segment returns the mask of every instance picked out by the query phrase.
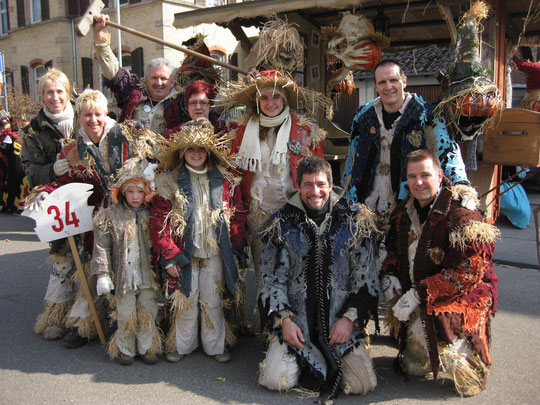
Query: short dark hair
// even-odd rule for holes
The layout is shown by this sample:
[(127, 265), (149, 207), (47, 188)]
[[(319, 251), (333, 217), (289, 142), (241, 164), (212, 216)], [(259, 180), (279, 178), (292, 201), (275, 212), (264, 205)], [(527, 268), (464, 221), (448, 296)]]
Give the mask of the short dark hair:
[(431, 160), (435, 169), (440, 169), (441, 167), (440, 161), (437, 155), (429, 150), (425, 149), (419, 149), (411, 152), (407, 155), (406, 161), (406, 165), (412, 162), (420, 162), (426, 160)]
[(390, 65), (394, 65), (398, 67), (400, 76), (405, 76), (404, 71), (400, 63), (397, 61), (393, 59), (384, 59), (376, 65), (375, 69), (373, 71), (373, 79), (376, 84), (375, 74), (376, 70), (380, 67), (388, 66)]
[(333, 183), (331, 166), (327, 161), (317, 156), (310, 156), (303, 159), (300, 163), (297, 169), (297, 183), (299, 187), (300, 185), (304, 174), (311, 174), (315, 173), (324, 172), (327, 176), (328, 181), (330, 184)]

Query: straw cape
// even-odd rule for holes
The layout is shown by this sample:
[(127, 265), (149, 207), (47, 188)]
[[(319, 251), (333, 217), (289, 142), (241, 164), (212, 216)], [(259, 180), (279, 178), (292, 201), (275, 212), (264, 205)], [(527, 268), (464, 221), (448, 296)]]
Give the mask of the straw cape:
[(245, 62), (247, 67), (262, 70), (276, 69), (287, 72), (294, 72), (303, 61), (305, 47), (295, 26), (297, 24), (290, 24), (274, 15), (272, 20), (264, 24), (257, 41), (253, 46)]
[(261, 94), (261, 89), (267, 89), (270, 87), (283, 89), (286, 93), (287, 103), (291, 110), (295, 110), (304, 109), (308, 115), (315, 117), (321, 108), (325, 110), (327, 116), (331, 119), (332, 113), (332, 101), (319, 92), (299, 86), (288, 73), (284, 74), (276, 70), (261, 71), (255, 76), (248, 76), (237, 82), (230, 82), (220, 88), (216, 101), (216, 106), (229, 110), (240, 104), (245, 105), (253, 111), (258, 111), (258, 98)]
[(436, 117), (445, 116), (452, 137), (459, 142), (472, 140), (479, 134), (484, 124), (494, 116), (494, 112), (501, 109), (503, 105), (502, 97), (496, 85), (488, 78), (489, 72), (482, 64), (480, 56), (480, 45), (478, 41), (480, 22), (489, 15), (489, 7), (482, 1), (476, 1), (462, 17), (458, 30), (457, 53), (456, 58), (448, 72), (449, 87), (435, 110)]
[(197, 120), (189, 121), (180, 128), (178, 132), (171, 134), (169, 139), (164, 142), (159, 153), (159, 159), (162, 168), (170, 170), (177, 168), (181, 162), (181, 152), (191, 147), (199, 147), (205, 149), (214, 156), (218, 163), (226, 167), (233, 167), (234, 155), (230, 155), (230, 149), (233, 136), (225, 134), (215, 134), (213, 126), (207, 118), (198, 118)]

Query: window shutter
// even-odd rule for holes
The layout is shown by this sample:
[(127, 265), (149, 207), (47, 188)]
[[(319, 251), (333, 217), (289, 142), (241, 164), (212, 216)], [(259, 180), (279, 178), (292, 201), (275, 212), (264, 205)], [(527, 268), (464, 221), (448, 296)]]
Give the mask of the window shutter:
[(131, 54), (131, 69), (132, 73), (133, 73), (142, 78), (144, 75), (144, 66), (143, 53), (143, 49), (144, 48), (141, 47), (134, 49), (132, 53)]
[(43, 21), (48, 20), (50, 19), (49, 4), (49, 0), (41, 0), (41, 20)]
[(44, 65), (45, 69), (48, 70), (52, 68), (53, 66), (53, 62), (54, 61), (51, 60), (47, 61)]
[(93, 62), (92, 58), (82, 57), (81, 59), (82, 67), (83, 85), (83, 89), (86, 89), (88, 85), (91, 88), (93, 88)]
[(21, 76), (21, 82), (22, 92), (26, 94), (30, 94), (29, 77), (29, 68), (26, 66), (22, 65), (20, 66)]
[[(238, 53), (233, 53), (230, 58), (230, 64), (236, 66), (238, 66)], [(231, 70), (230, 71), (230, 80), (234, 81), (237, 80), (238, 80), (238, 72)]]
[(142, 0), (129, 0), (129, 4), (137, 3), (141, 1)]
[(17, 23), (18, 27), (22, 27), (25, 26), (25, 14), (24, 1), (26, 0), (17, 0)]

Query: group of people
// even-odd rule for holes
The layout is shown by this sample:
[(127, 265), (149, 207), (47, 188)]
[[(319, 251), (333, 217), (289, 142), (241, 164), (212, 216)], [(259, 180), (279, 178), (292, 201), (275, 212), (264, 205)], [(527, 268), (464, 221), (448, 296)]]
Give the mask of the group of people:
[[(142, 79), (118, 66), (104, 31), (107, 17), (95, 17), (94, 36), (97, 58), (121, 111), (118, 123), (107, 116), (107, 100), (100, 91), (88, 89), (79, 94), (72, 106), (69, 80), (62, 72), (51, 68), (39, 82), (44, 107), (23, 131), (22, 164), (34, 190), (27, 208), (38, 209), (46, 195), (65, 184), (78, 181), (94, 185), (88, 204), (94, 206), (94, 231), (79, 235), (78, 244), (85, 270), (98, 297), (107, 296), (106, 317), (118, 325), (108, 344), (108, 354), (124, 365), (132, 364), (136, 356), (152, 365), (163, 352), (167, 361), (179, 362), (199, 346), (218, 362), (229, 362), (236, 334), (253, 332), (243, 310), (246, 288), (257, 288), (257, 308), (268, 349), (259, 371), (259, 384), (280, 391), (306, 384), (330, 400), (340, 393), (364, 394), (376, 387), (376, 377), (367, 347), (367, 324), (378, 316), (378, 301), (391, 302), (386, 321), (400, 343), (396, 368), (406, 375), (443, 375), (453, 379), (459, 395), (473, 395), (484, 389), (490, 362), (490, 323), (497, 304), (497, 279), (491, 259), (498, 230), (483, 221), (474, 190), (469, 186), (458, 144), (451, 140), (443, 122), (435, 120), (422, 98), (405, 92), (406, 78), (397, 61), (385, 60), (375, 70), (375, 87), (380, 97), (363, 107), (355, 116), (342, 187), (334, 186), (331, 165), (322, 158), (324, 133), (308, 115), (325, 101), (278, 71), (260, 71), (237, 83), (217, 87), (202, 77), (178, 87), (171, 64), (163, 58), (151, 60)], [(51, 243), (52, 270), (42, 311), (34, 330), (46, 339), (64, 339), (64, 346), (76, 349), (97, 335), (87, 300), (77, 287), (74, 258), (65, 239)], [(224, 106), (246, 105), (248, 113), (240, 122), (225, 122), (210, 111), (216, 99)], [(246, 285), (245, 274), (251, 260), (256, 274), (256, 286)]]

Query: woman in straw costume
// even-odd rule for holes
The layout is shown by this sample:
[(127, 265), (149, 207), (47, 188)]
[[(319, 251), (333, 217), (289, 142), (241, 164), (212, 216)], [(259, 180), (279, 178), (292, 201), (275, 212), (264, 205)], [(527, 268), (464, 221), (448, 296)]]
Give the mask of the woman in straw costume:
[[(139, 142), (144, 143), (146, 129), (138, 130), (129, 124), (118, 124), (106, 115), (108, 104), (107, 99), (100, 91), (88, 89), (80, 94), (76, 101), (75, 109), (80, 126), (75, 139), (71, 139), (61, 150), (58, 158), (67, 162), (67, 168), (65, 174), (53, 181), (35, 188), (29, 209), (38, 209), (41, 201), (49, 193), (66, 184), (76, 182), (87, 183), (93, 186), (92, 194), (88, 199), (88, 204), (97, 208), (103, 204), (108, 205), (106, 199), (109, 184), (123, 164), (130, 156), (130, 151), (139, 150)], [(80, 290), (72, 307), (67, 308), (59, 325), (70, 328), (63, 345), (67, 348), (75, 348), (83, 345), (97, 333), (84, 294)], [(93, 246), (93, 232), (87, 232), (81, 236), (80, 242), (85, 263), (90, 259)], [(71, 282), (76, 267), (63, 263), (58, 265), (63, 281)], [(72, 286), (69, 291), (70, 301), (75, 298), (76, 287)], [(70, 258), (69, 248), (66, 244), (62, 253)], [(41, 326), (42, 318), (38, 318), (38, 326)], [(137, 137), (136, 143), (128, 141)], [(152, 138), (151, 132), (146, 138)], [(58, 270), (56, 265), (54, 270)]]
[(171, 362), (177, 362), (198, 347), (200, 322), (200, 339), (205, 353), (220, 362), (228, 362), (231, 358), (225, 343), (233, 343), (228, 335), (223, 310), (229, 303), (222, 299), (225, 288), (238, 300), (238, 272), (234, 254), (244, 242), (246, 216), (238, 187), (239, 180), (228, 171), (233, 157), (229, 155), (231, 138), (226, 136), (219, 137), (214, 134), (214, 127), (206, 118), (200, 118), (182, 125), (178, 133), (172, 134), (160, 156), (161, 167), (165, 170), (155, 177), (156, 193), (150, 215), (150, 232), (156, 261), (161, 271), (164, 293), (170, 304), (170, 326), (165, 345), (166, 359)]
[(260, 227), (271, 214), (286, 202), (285, 192), (296, 187), (296, 170), (301, 160), (310, 155), (324, 157), (322, 143), (326, 134), (306, 115), (302, 115), (297, 111), (302, 104), (308, 114), (315, 115), (319, 107), (329, 108), (331, 101), (318, 93), (300, 86), (289, 76), (274, 70), (259, 72), (245, 81), (222, 88), (217, 96), (218, 104), (230, 108), (239, 104), (245, 104), (250, 111), (245, 123), (233, 132), (235, 137), (231, 151), (237, 155), (236, 160), (242, 178), (241, 185), (242, 198), (248, 213), (247, 227), (255, 269), (258, 270), (258, 263), (263, 247), (257, 236)]

